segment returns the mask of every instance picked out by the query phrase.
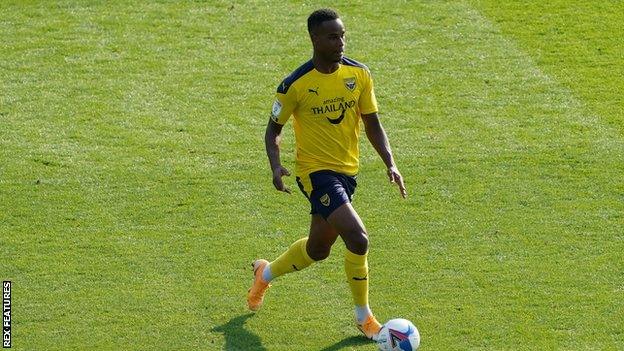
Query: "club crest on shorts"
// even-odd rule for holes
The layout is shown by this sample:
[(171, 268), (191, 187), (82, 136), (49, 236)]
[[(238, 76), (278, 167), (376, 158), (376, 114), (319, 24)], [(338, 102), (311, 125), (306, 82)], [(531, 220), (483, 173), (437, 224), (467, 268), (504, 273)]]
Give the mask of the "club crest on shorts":
[(351, 91), (352, 91), (355, 89), (356, 85), (356, 81), (355, 77), (344, 78), (344, 83), (347, 89)]
[(320, 197), (320, 201), (322, 205), (326, 206), (326, 207), (330, 205), (330, 196), (329, 198), (328, 194), (324, 194), (324, 195)]

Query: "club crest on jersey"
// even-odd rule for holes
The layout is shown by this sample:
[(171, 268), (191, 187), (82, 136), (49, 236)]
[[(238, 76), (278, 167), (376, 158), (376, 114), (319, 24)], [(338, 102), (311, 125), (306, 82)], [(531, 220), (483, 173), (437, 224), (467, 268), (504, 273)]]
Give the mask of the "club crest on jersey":
[(356, 81), (355, 77), (344, 78), (344, 83), (347, 89), (351, 91), (352, 91), (355, 89), (356, 85)]
[(320, 199), (321, 204), (327, 207), (330, 205), (330, 196), (329, 198), (328, 194), (324, 194)]

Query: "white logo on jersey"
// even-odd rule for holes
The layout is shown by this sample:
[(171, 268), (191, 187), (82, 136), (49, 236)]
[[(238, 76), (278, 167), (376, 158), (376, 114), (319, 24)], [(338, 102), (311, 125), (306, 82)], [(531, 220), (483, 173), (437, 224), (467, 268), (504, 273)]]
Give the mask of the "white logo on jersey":
[(280, 100), (275, 100), (272, 109), (272, 113), (271, 117), (273, 121), (277, 122), (278, 118), (282, 108), (282, 104), (278, 101)]

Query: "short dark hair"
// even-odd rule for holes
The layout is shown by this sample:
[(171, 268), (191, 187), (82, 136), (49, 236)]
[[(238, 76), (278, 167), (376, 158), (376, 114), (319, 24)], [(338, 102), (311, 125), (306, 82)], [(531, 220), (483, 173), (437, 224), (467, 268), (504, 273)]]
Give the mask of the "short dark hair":
[(307, 21), (308, 31), (311, 34), (313, 31), (315, 29), (324, 22), (327, 21), (335, 20), (340, 18), (337, 12), (332, 9), (328, 8), (323, 8), (315, 11), (309, 16)]

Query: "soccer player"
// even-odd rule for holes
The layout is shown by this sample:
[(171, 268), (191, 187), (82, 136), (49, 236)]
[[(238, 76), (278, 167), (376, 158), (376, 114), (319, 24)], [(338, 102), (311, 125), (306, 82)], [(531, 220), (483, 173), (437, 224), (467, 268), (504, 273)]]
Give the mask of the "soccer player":
[(275, 100), (265, 134), (265, 145), (273, 175), (273, 184), (277, 190), (290, 193), (290, 189), (284, 185), (282, 177), (291, 175), (289, 171), (281, 165), (279, 145), (283, 126), (292, 115), (296, 145), (296, 180), (300, 189), (311, 204), (311, 222), (308, 235), (292, 244), (292, 246), (271, 263), (261, 258), (253, 262), (254, 280), (247, 297), (248, 307), (254, 312), (261, 307), (265, 293), (273, 279), (285, 274), (302, 270), (312, 264), (328, 257), (332, 246), (340, 235), (346, 246), (344, 266), (354, 303), (357, 327), (370, 339), (376, 339), (381, 326), (372, 313), (368, 301), (368, 269), (367, 256), (369, 245), (368, 235), (364, 225), (351, 203), (356, 184), (359, 162), (359, 147), (360, 121), (362, 121), (369, 140), (386, 165), (389, 180), (397, 184), (403, 199), (407, 194), (402, 177), (394, 162), (388, 139), (377, 114), (378, 110), (371, 75), (367, 67), (356, 61), (343, 56), (345, 44), (345, 28), (337, 13), (330, 9), (320, 9), (308, 16), (308, 31), (313, 45), (313, 57), (284, 79), (278, 87)]

